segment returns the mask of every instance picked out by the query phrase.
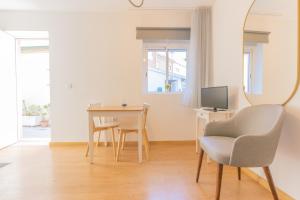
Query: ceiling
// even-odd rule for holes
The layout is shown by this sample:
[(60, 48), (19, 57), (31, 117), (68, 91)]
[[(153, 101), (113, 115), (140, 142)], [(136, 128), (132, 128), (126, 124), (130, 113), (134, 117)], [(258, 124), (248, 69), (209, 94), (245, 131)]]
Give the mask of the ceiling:
[[(117, 10), (124, 10), (133, 9), (133, 7), (129, 4), (128, 0), (0, 0), (0, 10), (23, 10), (46, 11), (74, 11), (83, 12), (94, 11)], [(188, 9), (193, 8), (199, 6), (212, 5), (215, 0), (145, 0), (144, 4), (143, 9)], [(138, 2), (141, 0), (132, 0)]]

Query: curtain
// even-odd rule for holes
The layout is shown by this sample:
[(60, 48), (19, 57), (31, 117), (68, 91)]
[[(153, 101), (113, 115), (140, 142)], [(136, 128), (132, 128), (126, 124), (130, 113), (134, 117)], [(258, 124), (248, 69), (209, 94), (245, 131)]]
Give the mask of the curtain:
[(194, 9), (192, 16), (191, 29), (190, 43), (188, 59), (187, 76), (187, 81), (186, 88), (183, 93), (182, 104), (189, 107), (196, 108), (201, 106), (201, 88), (209, 86), (212, 63), (212, 17), (211, 8), (205, 7)]

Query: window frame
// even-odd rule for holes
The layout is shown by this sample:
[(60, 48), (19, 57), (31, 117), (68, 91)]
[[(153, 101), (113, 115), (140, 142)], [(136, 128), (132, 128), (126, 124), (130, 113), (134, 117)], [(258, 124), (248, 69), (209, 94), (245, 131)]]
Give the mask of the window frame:
[[(263, 48), (262, 50), (259, 49), (263, 47), (258, 43), (251, 43), (244, 46), (244, 51), (243, 56), (245, 56), (245, 54), (249, 54), (249, 61), (248, 66), (249, 64), (248, 84), (248, 91), (246, 90), (245, 85), (245, 80), (244, 80), (243, 81), (243, 84), (244, 90), (246, 94), (261, 95), (263, 92), (263, 81), (258, 83), (260, 83), (261, 90), (256, 90), (258, 89), (254, 86), (257, 85), (258, 77), (259, 72), (260, 74), (260, 70), (264, 70), (257, 67), (258, 59), (259, 58), (258, 54), (261, 50), (262, 52), (263, 54)], [(245, 76), (245, 66), (243, 66), (243, 78), (244, 79)]]
[[(143, 69), (142, 73), (143, 83), (143, 93), (146, 94), (155, 94), (164, 95), (177, 94), (181, 94), (184, 92), (182, 91), (167, 91), (159, 92), (155, 91), (155, 92), (148, 91), (148, 50), (161, 50), (166, 51), (166, 78), (170, 77), (169, 76), (169, 72), (168, 68), (169, 60), (168, 50), (177, 50), (175, 49), (182, 50), (186, 50), (186, 57), (188, 60), (189, 52), (189, 40), (177, 40), (175, 41), (144, 41), (143, 44)], [(188, 68), (188, 64), (187, 62), (186, 68)]]
[(246, 76), (245, 72), (246, 73), (245, 65), (242, 67), (244, 67), (243, 72), (244, 70), (244, 78), (247, 76), (247, 88), (245, 88), (246, 87), (245, 82), (245, 78), (244, 81), (244, 91), (248, 94), (251, 94), (253, 90), (253, 73), (254, 68), (253, 63), (253, 56), (254, 48), (249, 46), (244, 49), (244, 53), (243, 55), (244, 57), (246, 53), (247, 54), (249, 55), (248, 66), (248, 73)]

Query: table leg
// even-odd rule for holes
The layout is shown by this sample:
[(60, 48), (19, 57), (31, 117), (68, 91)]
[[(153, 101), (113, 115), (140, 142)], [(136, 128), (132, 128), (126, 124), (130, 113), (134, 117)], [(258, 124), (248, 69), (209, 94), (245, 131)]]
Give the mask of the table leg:
[(94, 129), (93, 131), (94, 125), (93, 119), (93, 115), (90, 111), (89, 116), (89, 120), (88, 118), (89, 122), (89, 149), (90, 161), (91, 165), (93, 163), (94, 153)]
[(139, 163), (142, 163), (143, 159), (142, 158), (142, 146), (143, 140), (142, 136), (143, 138), (142, 133), (142, 123), (143, 113), (139, 113), (138, 116), (138, 159)]

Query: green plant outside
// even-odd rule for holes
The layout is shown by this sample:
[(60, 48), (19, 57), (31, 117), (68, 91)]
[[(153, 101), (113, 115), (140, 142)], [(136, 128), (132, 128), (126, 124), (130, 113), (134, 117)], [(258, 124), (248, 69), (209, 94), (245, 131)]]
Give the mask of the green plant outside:
[(23, 106), (22, 110), (23, 116), (41, 116), (45, 117), (49, 115), (50, 104), (42, 105), (38, 105), (34, 104), (28, 105), (24, 100), (23, 102)]

